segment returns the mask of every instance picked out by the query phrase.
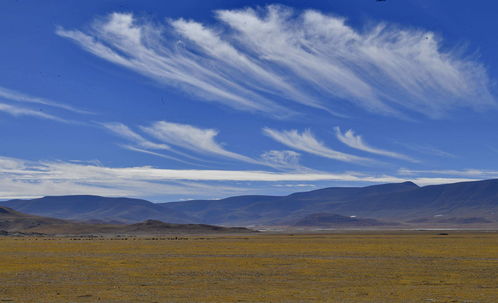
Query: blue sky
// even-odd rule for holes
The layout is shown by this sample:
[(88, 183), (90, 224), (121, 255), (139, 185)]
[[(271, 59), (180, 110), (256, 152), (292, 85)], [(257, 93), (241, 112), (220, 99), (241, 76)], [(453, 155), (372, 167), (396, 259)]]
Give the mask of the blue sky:
[(498, 26), (495, 1), (480, 1), (478, 5), (463, 1), (252, 1), (185, 1), (1, 1), (0, 6), (0, 129), (0, 199), (36, 197), (45, 195), (86, 194), (141, 197), (160, 202), (198, 198), (216, 198), (244, 194), (284, 194), (330, 186), (354, 186), (410, 180), (422, 185), (498, 177), (498, 151), (496, 83), (498, 76), (498, 43), (492, 30)]

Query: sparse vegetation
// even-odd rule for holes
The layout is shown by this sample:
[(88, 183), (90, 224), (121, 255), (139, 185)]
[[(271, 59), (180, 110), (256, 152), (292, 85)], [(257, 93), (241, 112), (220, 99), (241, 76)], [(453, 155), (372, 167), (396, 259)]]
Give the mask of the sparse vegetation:
[(245, 302), (496, 302), (498, 291), (498, 232), (452, 232), (443, 238), (436, 232), (414, 232), (386, 232), (291, 235), (259, 234), (204, 236), (169, 236), (108, 238), (104, 237), (54, 238), (0, 237), (0, 301), (25, 302)]

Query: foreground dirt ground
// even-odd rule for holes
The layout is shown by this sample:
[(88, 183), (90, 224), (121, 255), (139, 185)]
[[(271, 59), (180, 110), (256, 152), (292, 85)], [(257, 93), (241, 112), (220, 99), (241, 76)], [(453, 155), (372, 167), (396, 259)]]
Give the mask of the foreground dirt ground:
[(498, 302), (498, 232), (451, 232), (447, 235), (438, 235), (439, 232), (391, 232), (390, 234), (372, 233), (359, 233), (288, 235), (263, 234), (236, 236), (201, 236), (112, 239), (26, 238), (0, 237), (0, 302), (347, 302)]

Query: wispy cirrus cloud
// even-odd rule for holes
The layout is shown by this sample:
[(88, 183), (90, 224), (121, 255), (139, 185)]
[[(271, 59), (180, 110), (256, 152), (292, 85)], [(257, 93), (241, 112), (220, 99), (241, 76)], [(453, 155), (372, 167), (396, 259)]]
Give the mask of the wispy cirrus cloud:
[[(94, 114), (87, 111), (81, 110), (66, 104), (60, 103), (47, 99), (29, 95), (0, 86), (0, 99), (8, 102), (9, 103), (0, 102), (0, 112), (4, 112), (16, 117), (22, 116), (26, 116), (66, 123), (79, 124), (83, 124), (85, 123), (67, 119), (50, 113), (44, 108), (51, 107), (61, 109), (74, 113), (81, 114)], [(19, 103), (29, 103), (38, 105), (36, 109), (29, 107), (17, 105)]]
[[(132, 144), (122, 144), (121, 146), (126, 149), (183, 162), (183, 160), (155, 151), (160, 150), (175, 153), (184, 157), (203, 162), (207, 161), (201, 158), (192, 156), (191, 153), (195, 153), (202, 156), (213, 156), (240, 161), (248, 163), (270, 167), (281, 170), (295, 170), (310, 171), (310, 169), (300, 165), (299, 162), (300, 154), (294, 151), (286, 150), (272, 150), (262, 153), (259, 158), (253, 158), (227, 150), (216, 138), (220, 131), (213, 129), (206, 129), (200, 128), (187, 124), (175, 123), (164, 121), (158, 121), (146, 126), (140, 126), (139, 129), (145, 134), (163, 143), (157, 143), (145, 138), (145, 137), (122, 123), (116, 122), (98, 123), (102, 126), (113, 133), (127, 140)], [(190, 152), (186, 153), (178, 150), (180, 148)]]
[(140, 129), (149, 135), (162, 142), (179, 147), (198, 154), (205, 155), (212, 155), (224, 158), (228, 158), (254, 164), (262, 164), (262, 162), (241, 154), (229, 151), (223, 147), (220, 143), (216, 141), (216, 136), (218, 135), (218, 131), (214, 129), (205, 129), (186, 124), (175, 123), (163, 121), (157, 121), (148, 126), (141, 126)]
[(262, 161), (266, 162), (270, 166), (275, 168), (284, 169), (288, 170), (289, 169), (304, 171), (311, 171), (311, 169), (304, 167), (300, 165), (300, 154), (294, 151), (286, 150), (271, 150), (263, 153), (261, 156)]
[(410, 169), (403, 168), (398, 170), (399, 175), (437, 175), (465, 177), (482, 178), (480, 179), (493, 178), (498, 178), (498, 171), (481, 169), (463, 169), (459, 170), (451, 169), (445, 169), (424, 170)]
[(115, 134), (131, 141), (137, 144), (142, 147), (150, 149), (163, 150), (171, 150), (171, 147), (165, 144), (160, 144), (149, 141), (139, 134), (130, 129), (129, 127), (122, 123), (116, 122), (106, 122), (101, 124), (102, 126)]
[(59, 28), (57, 34), (75, 41), (88, 51), (99, 57), (128, 68), (169, 85), (173, 84), (187, 92), (200, 96), (207, 100), (220, 102), (235, 108), (253, 111), (280, 113), (290, 113), (285, 108), (224, 75), (210, 66), (210, 60), (194, 53), (185, 48), (185, 43), (176, 39), (165, 42), (162, 35), (165, 30), (162, 26), (155, 26), (149, 23), (139, 24), (132, 14), (113, 13), (103, 21), (94, 22), (92, 33), (66, 30)]
[(263, 133), (269, 137), (291, 148), (327, 158), (345, 162), (349, 162), (361, 164), (365, 164), (373, 162), (373, 160), (337, 151), (327, 146), (316, 138), (310, 130), (306, 130), (300, 133), (298, 130), (288, 130), (280, 131), (268, 128), (264, 128)]
[(184, 157), (196, 160), (200, 160), (200, 159), (179, 151), (174, 149), (168, 145), (160, 143), (156, 143), (143, 137), (143, 136), (138, 133), (134, 131), (124, 124), (119, 122), (106, 122), (104, 123), (98, 123), (102, 126), (113, 133), (131, 142), (133, 144), (121, 144), (120, 146), (126, 149), (133, 151), (139, 152), (156, 156), (163, 158), (185, 163), (192, 164), (192, 163), (178, 158), (173, 156), (158, 152), (153, 150), (166, 151), (175, 153)]
[(454, 154), (426, 144), (406, 143), (404, 143), (396, 142), (404, 147), (423, 154), (445, 158), (458, 158), (458, 156)]
[(44, 98), (37, 97), (28, 95), (20, 92), (5, 88), (6, 87), (0, 87), (0, 98), (8, 99), (17, 102), (32, 103), (44, 105), (54, 107), (81, 114), (92, 114), (91, 112), (75, 108), (69, 105), (57, 102)]
[(166, 159), (172, 160), (183, 163), (188, 164), (194, 164), (194, 163), (169, 155), (162, 153), (153, 151), (149, 149), (137, 147), (137, 146), (126, 144), (120, 144), (121, 147), (127, 150), (146, 154), (155, 156)]
[(339, 127), (335, 127), (335, 131), (337, 139), (346, 145), (352, 148), (370, 153), (376, 154), (389, 157), (394, 158), (400, 159), (412, 162), (420, 162), (410, 157), (396, 152), (394, 152), (385, 150), (373, 147), (368, 144), (364, 141), (362, 136), (355, 134), (353, 130), (349, 129), (344, 134)]
[(237, 109), (269, 113), (281, 117), (293, 114), (286, 105), (292, 102), (307, 106), (341, 113), (349, 110), (347, 102), (367, 111), (398, 116), (408, 113), (418, 113), (436, 119), (457, 108), (467, 108), (478, 110), (497, 105), (490, 91), (490, 81), (485, 67), (477, 61), (453, 51), (441, 49), (441, 38), (429, 31), (378, 23), (368, 28), (354, 28), (343, 18), (312, 10), (297, 11), (279, 5), (271, 5), (260, 9), (222, 10), (216, 11), (217, 24), (207, 25), (185, 19), (169, 20), (167, 24), (158, 24), (124, 13), (113, 13), (94, 22), (90, 31), (58, 29), (56, 34), (74, 41), (92, 54), (145, 75), (168, 85), (172, 84), (203, 99), (222, 103)]
[(23, 107), (11, 105), (9, 104), (0, 103), (0, 111), (3, 112), (7, 113), (13, 116), (29, 116), (38, 118), (51, 120), (60, 122), (69, 123), (69, 121), (59, 117), (49, 114), (43, 112), (38, 110), (35, 110)]

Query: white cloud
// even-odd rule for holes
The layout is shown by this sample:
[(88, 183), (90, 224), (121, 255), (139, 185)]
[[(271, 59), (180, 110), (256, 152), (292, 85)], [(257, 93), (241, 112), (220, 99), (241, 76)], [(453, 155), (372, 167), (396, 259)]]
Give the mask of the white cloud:
[(310, 130), (306, 130), (300, 133), (296, 130), (279, 131), (268, 128), (264, 128), (263, 133), (275, 140), (289, 147), (323, 157), (346, 162), (350, 162), (364, 164), (372, 161), (372, 160), (365, 158), (348, 154), (331, 149), (314, 137)]
[(181, 162), (187, 164), (194, 164), (192, 163), (163, 153), (156, 152), (138, 147), (124, 144), (119, 146), (123, 147), (123, 148), (128, 150), (142, 153), (156, 156), (162, 158), (176, 161)]
[(7, 113), (13, 116), (30, 116), (38, 118), (51, 120), (61, 122), (68, 123), (70, 122), (66, 120), (50, 114), (44, 113), (44, 112), (18, 106), (9, 105), (9, 104), (0, 103), (0, 111), (3, 112)]
[(313, 188), (317, 186), (313, 184), (304, 184), (298, 183), (296, 184), (292, 183), (290, 184), (277, 184), (273, 185), (273, 187), (277, 187), (292, 188), (306, 187), (310, 187)]
[(369, 28), (357, 29), (349, 25), (345, 19), (314, 10), (296, 11), (277, 5), (271, 5), (261, 9), (221, 10), (216, 12), (217, 24), (207, 26), (191, 20), (170, 20), (165, 26), (136, 18), (131, 14), (114, 13), (95, 22), (91, 30), (85, 31), (57, 29), (57, 35), (71, 39), (96, 56), (138, 72), (168, 85), (173, 85), (208, 100), (222, 103), (238, 109), (263, 112), (282, 117), (292, 114), (285, 103), (292, 102), (336, 112), (345, 112), (351, 108), (345, 103), (351, 103), (365, 110), (384, 114), (401, 115), (411, 112), (437, 118), (456, 108), (467, 108), (479, 110), (496, 104), (490, 92), (490, 81), (485, 67), (480, 63), (459, 53), (441, 49), (441, 38), (428, 31), (379, 23)]
[(260, 156), (264, 162), (271, 166), (276, 168), (289, 169), (297, 169), (304, 170), (306, 169), (299, 164), (300, 154), (294, 151), (286, 150), (273, 150), (265, 152)]
[(288, 111), (284, 108), (247, 88), (212, 68), (209, 61), (182, 47), (182, 43), (177, 40), (171, 40), (166, 43), (161, 35), (164, 30), (161, 26), (155, 27), (151, 24), (141, 23), (130, 14), (113, 13), (102, 22), (95, 22), (92, 33), (84, 33), (80, 31), (70, 31), (59, 28), (57, 34), (75, 41), (88, 51), (104, 59), (131, 69), (168, 85), (174, 85), (209, 100), (220, 102), (236, 108), (252, 111), (269, 111), (282, 114)]
[(81, 114), (91, 114), (91, 112), (86, 111), (75, 108), (71, 106), (43, 98), (31, 96), (12, 90), (0, 86), (0, 98), (3, 98), (18, 102), (33, 103), (59, 108), (69, 111)]
[(399, 159), (406, 160), (412, 162), (418, 162), (418, 161), (408, 156), (395, 152), (375, 148), (369, 145), (364, 141), (362, 136), (355, 134), (353, 130), (350, 129), (343, 134), (338, 126), (335, 129), (337, 139), (348, 146), (352, 148), (360, 150), (371, 153)]
[(216, 142), (216, 136), (218, 135), (218, 131), (213, 129), (203, 129), (185, 124), (174, 123), (163, 121), (158, 121), (146, 127), (142, 125), (141, 129), (146, 133), (165, 143), (177, 146), (202, 155), (213, 155), (225, 158), (228, 158), (255, 164), (262, 164), (261, 162), (246, 156), (226, 150), (220, 143)]
[(141, 126), (140, 130), (159, 141), (165, 143), (155, 143), (145, 138), (125, 125), (117, 122), (105, 123), (99, 123), (105, 128), (109, 130), (113, 133), (133, 143), (120, 145), (124, 148), (133, 151), (144, 153), (191, 164), (175, 157), (154, 151), (152, 150), (161, 150), (175, 153), (185, 157), (200, 161), (206, 161), (177, 150), (177, 148), (182, 148), (187, 150), (204, 156), (211, 155), (245, 162), (253, 164), (261, 165), (283, 170), (311, 170), (299, 165), (299, 153), (292, 151), (278, 151), (274, 150), (265, 152), (261, 155), (260, 159), (256, 159), (227, 150), (222, 143), (217, 142), (216, 138), (219, 132), (213, 129), (204, 129), (186, 124), (174, 123), (163, 121), (159, 121), (153, 123), (148, 126)]
[(152, 150), (160, 150), (172, 152), (188, 158), (196, 160), (200, 160), (200, 159), (176, 150), (165, 144), (156, 143), (148, 140), (122, 123), (116, 122), (109, 122), (105, 123), (100, 123), (100, 125), (115, 134), (131, 142), (135, 145), (124, 144), (120, 145), (124, 148), (129, 150), (148, 154), (156, 156), (163, 158), (185, 163), (191, 164), (193, 163), (185, 161), (173, 156), (162, 153), (151, 151)]
[[(128, 196), (141, 197), (180, 194), (202, 196), (218, 195), (222, 196), (249, 191), (248, 187), (240, 188), (223, 184), (238, 181), (273, 182), (296, 182), (329, 181), (372, 183), (403, 182), (405, 178), (386, 175), (371, 175), (353, 172), (345, 173), (312, 172), (296, 173), (260, 171), (223, 170), (199, 170), (191, 169), (185, 170), (153, 168), (148, 166), (136, 167), (108, 167), (100, 165), (55, 161), (39, 161), (35, 162), (12, 158), (0, 157), (0, 198), (5, 199), (11, 198), (32, 197), (48, 195), (85, 194), (93, 194), (113, 196)], [(410, 180), (422, 185), (476, 180), (468, 178), (436, 178), (418, 177)]]
[(458, 156), (454, 154), (447, 152), (430, 145), (422, 144), (409, 143), (409, 144), (405, 143), (401, 143), (397, 142), (399, 144), (400, 144), (405, 147), (412, 150), (423, 154), (432, 155), (445, 158), (458, 158)]
[(293, 11), (279, 6), (270, 6), (262, 13), (249, 9), (234, 11), (218, 11), (218, 17), (238, 32), (238, 38), (251, 51), (262, 57), (291, 71), (302, 80), (318, 87), (320, 91), (345, 100), (349, 99), (363, 107), (378, 112), (392, 112), (394, 108), (401, 107), (435, 117), (454, 107), (463, 106), (474, 108), (494, 104), (494, 100), (489, 91), (489, 81), (484, 67), (478, 63), (458, 57), (455, 53), (441, 51), (438, 40), (433, 33), (421, 30), (403, 29), (383, 24), (379, 24), (370, 30), (358, 31), (346, 24), (344, 19), (325, 15), (317, 11), (308, 10), (296, 17)]
[[(221, 184), (207, 184), (189, 181), (188, 179), (179, 179), (148, 177), (143, 174), (135, 175), (128, 172), (122, 173), (111, 168), (83, 162), (78, 163), (57, 161), (53, 162), (35, 161), (28, 161), (14, 158), (0, 157), (0, 199), (31, 198), (49, 195), (63, 195), (86, 194), (110, 196), (147, 197), (155, 196), (188, 195), (203, 197), (217, 195), (221, 192), (232, 194), (246, 192), (247, 189)], [(142, 167), (139, 171), (146, 172), (151, 167)]]
[(232, 79), (244, 80), (250, 89), (286, 97), (287, 99), (313, 107), (323, 109), (327, 109), (317, 99), (301, 91), (289, 83), (286, 77), (269, 69), (267, 64), (264, 64), (250, 55), (240, 51), (231, 44), (223, 39), (220, 33), (197, 22), (180, 19), (170, 22), (176, 32), (193, 43), (195, 47), (200, 49), (205, 55), (216, 61), (217, 65), (231, 75)]
[(485, 178), (498, 178), (498, 171), (477, 169), (472, 169), (454, 170), (450, 169), (444, 170), (419, 170), (407, 169), (403, 168), (398, 170), (398, 173), (402, 175), (418, 175), (423, 174), (436, 175), (455, 176), (462, 177)]
[(109, 122), (107, 123), (100, 123), (103, 127), (120, 136), (133, 142), (142, 147), (150, 149), (165, 150), (171, 150), (171, 147), (165, 144), (161, 144), (155, 143), (145, 139), (144, 137), (133, 131), (127, 126), (122, 123), (116, 122)]

